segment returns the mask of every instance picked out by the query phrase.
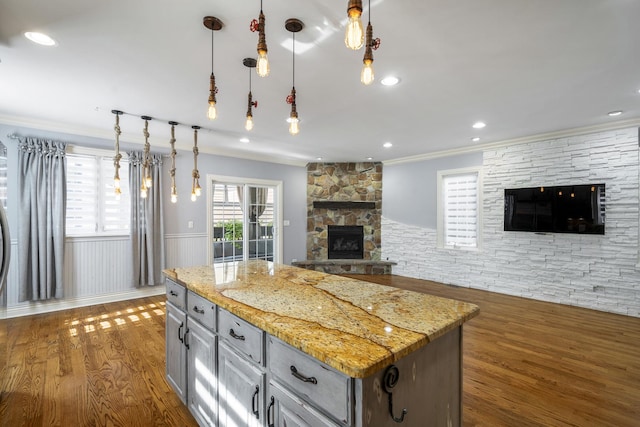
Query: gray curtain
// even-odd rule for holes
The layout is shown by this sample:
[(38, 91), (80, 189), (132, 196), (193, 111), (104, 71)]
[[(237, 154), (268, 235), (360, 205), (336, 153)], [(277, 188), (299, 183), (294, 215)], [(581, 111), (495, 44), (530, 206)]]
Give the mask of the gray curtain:
[(19, 301), (35, 301), (63, 297), (63, 280), (66, 198), (66, 143), (62, 142), (32, 138), (19, 138), (18, 151), (19, 174), (18, 181), (20, 197), (19, 206), (18, 249), (19, 269)]
[(137, 287), (158, 285), (163, 283), (162, 274), (165, 259), (162, 190), (162, 155), (151, 155), (151, 174), (153, 182), (146, 198), (140, 198), (140, 189), (142, 181), (143, 165), (143, 152), (129, 152), (129, 183), (131, 202), (130, 246), (133, 271), (133, 285)]

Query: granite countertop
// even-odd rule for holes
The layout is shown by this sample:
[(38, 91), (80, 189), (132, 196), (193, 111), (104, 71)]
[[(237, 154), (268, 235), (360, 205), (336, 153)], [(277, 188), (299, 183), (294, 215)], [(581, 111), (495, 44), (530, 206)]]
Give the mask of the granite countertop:
[(304, 269), (257, 260), (164, 270), (167, 277), (265, 331), (351, 377), (363, 378), (375, 373), (479, 314), (479, 308), (472, 304)]

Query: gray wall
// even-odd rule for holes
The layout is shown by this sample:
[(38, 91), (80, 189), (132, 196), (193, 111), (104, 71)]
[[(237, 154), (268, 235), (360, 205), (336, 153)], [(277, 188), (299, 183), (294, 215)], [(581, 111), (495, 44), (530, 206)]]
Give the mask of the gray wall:
[(384, 165), (383, 174), (383, 199), (382, 208), (384, 217), (406, 224), (430, 228), (436, 228), (437, 171), (441, 170), (456, 169), (482, 165), (482, 152), (460, 155), (426, 160), (418, 162)]
[[(207, 174), (212, 174), (283, 181), (283, 195), (284, 220), (289, 220), (290, 225), (283, 229), (284, 263), (290, 263), (292, 259), (305, 259), (306, 249), (306, 171), (304, 167), (293, 166), (210, 155), (201, 152), (198, 158), (198, 166), (201, 177), (201, 185), (205, 188)], [(206, 233), (206, 197), (201, 197), (195, 202), (190, 202), (191, 174), (193, 166), (193, 155), (191, 151), (178, 151), (176, 159), (176, 176), (179, 198), (176, 204), (171, 204), (168, 196), (170, 181), (169, 177), (170, 159), (166, 158), (164, 164), (163, 186), (165, 187), (165, 233), (170, 234), (179, 234)], [(17, 190), (17, 141), (6, 136), (14, 133), (22, 136), (33, 136), (61, 140), (74, 145), (112, 150), (114, 141), (0, 124), (0, 140), (7, 146), (8, 164), (8, 216), (12, 239), (17, 239)], [(141, 150), (141, 146), (121, 142), (121, 151), (127, 151), (132, 149)], [(169, 150), (168, 144), (158, 150), (151, 138), (152, 151), (167, 154)], [(193, 221), (195, 228), (187, 229), (188, 221)]]

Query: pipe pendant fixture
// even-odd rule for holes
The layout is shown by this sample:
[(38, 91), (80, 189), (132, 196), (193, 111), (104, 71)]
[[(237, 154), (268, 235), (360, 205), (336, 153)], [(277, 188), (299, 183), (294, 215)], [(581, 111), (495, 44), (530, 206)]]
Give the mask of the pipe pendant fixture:
[(377, 50), (380, 45), (380, 38), (373, 39), (373, 31), (371, 21), (371, 9), (370, 0), (369, 1), (369, 19), (366, 32), (365, 52), (363, 60), (363, 65), (361, 73), (361, 82), (366, 85), (370, 85), (374, 81), (373, 58), (373, 50)]
[(247, 131), (251, 131), (253, 129), (254, 125), (252, 112), (252, 108), (258, 106), (258, 102), (253, 100), (251, 88), (251, 68), (255, 68), (257, 61), (253, 58), (245, 58), (243, 61), (243, 65), (249, 68), (249, 85), (248, 102), (248, 106), (246, 115), (245, 128)]
[(208, 105), (207, 116), (209, 120), (215, 120), (217, 116), (216, 95), (218, 91), (215, 80), (215, 76), (213, 71), (214, 57), (214, 32), (222, 29), (223, 23), (217, 17), (207, 16), (203, 19), (203, 25), (211, 31), (211, 69), (209, 90)]
[(268, 50), (267, 48), (265, 32), (265, 16), (262, 9), (262, 0), (261, 1), (259, 20), (252, 20), (250, 27), (252, 32), (258, 31), (258, 39), (257, 50), (258, 56), (256, 68), (257, 74), (261, 77), (265, 77), (269, 75), (270, 69), (269, 61), (267, 55)]
[(345, 34), (345, 46), (353, 50), (358, 50), (364, 45), (364, 33), (361, 19), (362, 9), (362, 0), (349, 0), (347, 12), (348, 12), (348, 21)]
[(286, 102), (291, 105), (291, 110), (290, 115), (287, 121), (289, 122), (289, 133), (296, 136), (299, 132), (299, 121), (296, 102), (295, 77), (295, 34), (304, 28), (304, 24), (298, 19), (292, 18), (285, 21), (285, 28), (292, 33), (292, 55), (293, 59), (292, 64), (292, 88), (290, 94), (286, 97)]

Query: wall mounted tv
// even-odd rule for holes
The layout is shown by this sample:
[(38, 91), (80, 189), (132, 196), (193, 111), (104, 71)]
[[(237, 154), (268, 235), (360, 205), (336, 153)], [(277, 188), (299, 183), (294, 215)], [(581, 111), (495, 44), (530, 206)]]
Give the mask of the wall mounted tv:
[(546, 232), (561, 233), (596, 234), (604, 234), (605, 226), (605, 184), (590, 184), (586, 185), (576, 185), (505, 189), (504, 208), (504, 231), (512, 231)]

